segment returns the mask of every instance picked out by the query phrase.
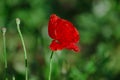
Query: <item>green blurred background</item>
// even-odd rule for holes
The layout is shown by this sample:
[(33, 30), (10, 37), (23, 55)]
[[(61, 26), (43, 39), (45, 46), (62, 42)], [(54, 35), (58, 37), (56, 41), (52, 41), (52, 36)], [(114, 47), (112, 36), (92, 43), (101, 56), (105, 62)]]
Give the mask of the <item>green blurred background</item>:
[[(51, 51), (49, 48), (49, 45), (52, 39), (48, 36), (48, 32), (47, 31), (49, 16), (53, 13), (54, 13), (61, 17), (70, 21), (75, 25), (78, 30), (80, 34), (80, 38), (79, 45), (81, 49), (80, 53), (76, 53), (72, 51), (66, 50), (58, 51), (54, 54), (52, 74), (52, 80), (120, 80), (120, 0), (0, 0), (0, 29), (1, 27), (5, 27), (7, 28), (6, 37), (7, 48), (8, 70), (9, 80), (13, 80), (12, 79), (13, 74), (16, 78), (16, 80), (25, 80), (24, 54), (20, 38), (18, 34), (16, 25), (15, 20), (18, 16), (21, 20), (21, 29), (25, 42), (27, 50), (29, 67), (29, 80), (47, 80), (48, 76), (49, 68), (49, 58)], [(0, 80), (4, 80), (5, 72), (4, 68), (3, 47), (2, 33), (0, 33)]]

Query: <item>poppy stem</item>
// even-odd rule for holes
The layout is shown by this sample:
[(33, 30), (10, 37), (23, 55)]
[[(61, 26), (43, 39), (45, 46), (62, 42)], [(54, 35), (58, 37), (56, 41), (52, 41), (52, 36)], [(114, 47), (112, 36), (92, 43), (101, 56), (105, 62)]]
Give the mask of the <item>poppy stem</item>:
[(52, 59), (54, 51), (53, 53), (53, 50), (50, 56), (50, 68), (49, 75), (49, 79), (47, 80), (51, 80), (51, 76), (52, 68)]
[(20, 30), (20, 19), (18, 18), (16, 18), (17, 29), (22, 42), (24, 52), (25, 64), (25, 72), (26, 76), (25, 74), (25, 80), (28, 80), (28, 65), (27, 56), (26, 49), (24, 41), (22, 34)]
[(15, 80), (15, 77), (14, 74), (12, 80)]
[(4, 51), (4, 56), (5, 68), (5, 80), (8, 80), (7, 75), (7, 68), (8, 68), (7, 64), (7, 60), (6, 47), (6, 39), (5, 35), (6, 31), (6, 28), (2, 28), (3, 37), (3, 41)]
[(50, 56), (50, 59), (52, 59), (54, 51), (53, 53), (53, 50)]

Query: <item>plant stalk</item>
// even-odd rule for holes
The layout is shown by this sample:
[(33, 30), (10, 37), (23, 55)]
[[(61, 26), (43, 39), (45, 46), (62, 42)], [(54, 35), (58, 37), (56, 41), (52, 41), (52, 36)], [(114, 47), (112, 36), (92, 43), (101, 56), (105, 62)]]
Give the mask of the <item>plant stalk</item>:
[(52, 59), (54, 51), (53, 53), (53, 50), (50, 56), (50, 65), (49, 76), (48, 80), (51, 80), (51, 76), (52, 70)]
[(4, 56), (5, 68), (5, 80), (8, 80), (7, 75), (7, 71), (8, 73), (7, 68), (8, 68), (7, 61), (7, 60), (6, 47), (6, 35), (5, 37), (6, 32), (6, 28), (2, 28), (3, 36), (3, 42), (4, 52)]
[(24, 52), (25, 64), (25, 72), (26, 76), (25, 74), (25, 80), (28, 80), (28, 67), (27, 54), (25, 45), (24, 40), (22, 34), (20, 30), (20, 19), (18, 18), (16, 19), (17, 29), (22, 42)]

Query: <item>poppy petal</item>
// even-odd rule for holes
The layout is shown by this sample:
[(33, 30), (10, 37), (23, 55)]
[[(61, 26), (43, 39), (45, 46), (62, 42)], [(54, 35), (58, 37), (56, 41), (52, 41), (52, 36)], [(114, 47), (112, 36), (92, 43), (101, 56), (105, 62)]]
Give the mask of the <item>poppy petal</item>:
[(54, 51), (58, 50), (62, 50), (64, 48), (71, 49), (69, 50), (74, 50), (76, 52), (80, 51), (79, 47), (76, 45), (78, 43), (80, 36), (79, 38), (79, 33), (72, 23), (59, 17), (54, 14), (53, 13), (50, 17), (49, 23), (48, 26), (48, 32), (49, 36), (53, 39), (52, 43), (50, 45), (50, 49)]
[(65, 48), (72, 50), (76, 51), (74, 52), (79, 52), (80, 50), (78, 46), (76, 44), (72, 43), (70, 44)]
[(74, 42), (75, 43), (79, 41), (79, 34), (75, 27), (74, 28), (73, 24), (66, 20), (62, 19), (59, 19), (56, 21), (57, 25), (55, 32), (56, 30), (56, 39), (62, 43), (63, 42)]
[(57, 20), (60, 18), (54, 14), (53, 13), (50, 17), (50, 19), (48, 25), (48, 33), (51, 38), (56, 39), (55, 32), (55, 30), (57, 26)]
[(54, 51), (58, 50), (62, 50), (63, 48), (63, 46), (55, 40), (54, 39), (50, 45), (50, 49)]

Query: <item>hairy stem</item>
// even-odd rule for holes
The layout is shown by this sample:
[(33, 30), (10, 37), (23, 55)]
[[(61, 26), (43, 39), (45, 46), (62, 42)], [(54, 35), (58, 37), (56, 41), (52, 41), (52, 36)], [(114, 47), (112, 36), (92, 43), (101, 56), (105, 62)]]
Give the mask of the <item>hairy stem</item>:
[(15, 80), (15, 77), (14, 74), (12, 80)]
[(51, 76), (52, 68), (52, 59), (54, 51), (53, 53), (53, 50), (50, 56), (50, 66), (49, 77), (48, 79), (51, 80)]
[(7, 67), (7, 60), (6, 47), (6, 39), (5, 35), (6, 31), (6, 28), (2, 28), (3, 36), (3, 40), (4, 52), (4, 56), (5, 68), (5, 80), (8, 80), (7, 75), (7, 71), (8, 73), (7, 69), (8, 65)]
[(26, 75), (25, 80), (28, 80), (28, 65), (27, 56), (26, 49), (24, 41), (22, 34), (20, 30), (20, 19), (18, 18), (16, 19), (17, 29), (19, 34), (22, 42), (24, 52), (25, 64), (25, 69)]

